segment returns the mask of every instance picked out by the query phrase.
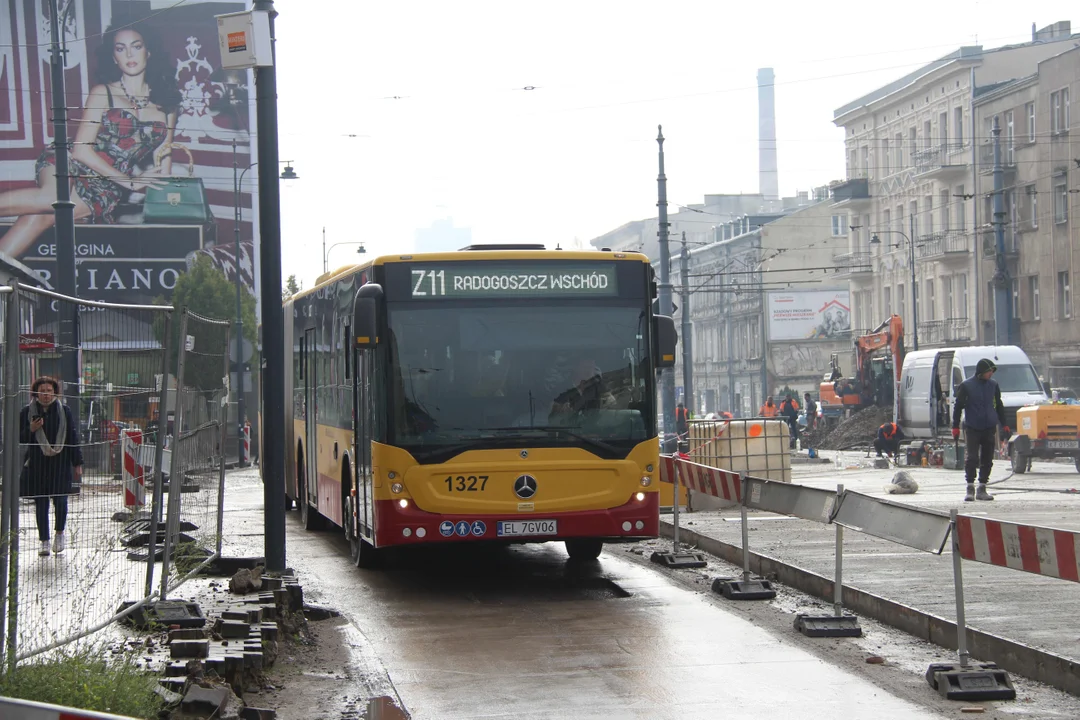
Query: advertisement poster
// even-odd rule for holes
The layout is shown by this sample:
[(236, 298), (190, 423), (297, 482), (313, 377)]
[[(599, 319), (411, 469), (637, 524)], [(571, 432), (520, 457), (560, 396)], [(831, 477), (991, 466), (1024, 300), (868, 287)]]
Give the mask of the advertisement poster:
[(770, 341), (832, 340), (851, 335), (851, 319), (849, 291), (845, 289), (784, 292), (769, 292), (768, 297), (768, 329)]
[[(58, 20), (63, 41), (72, 201), (75, 205), (78, 296), (102, 301), (147, 304), (160, 297), (169, 298), (177, 281), (199, 255), (208, 255), (233, 283), (238, 272), (246, 291), (256, 294), (255, 254), (257, 169), (254, 165), (254, 95), (249, 72), (221, 69), (215, 15), (245, 10), (244, 2), (186, 2), (165, 6), (140, 0), (58, 0)], [(53, 289), (56, 261), (52, 204), (55, 200), (56, 166), (53, 144), (49, 0), (4, 0), (0, 9), (0, 253), (23, 263)], [(235, 249), (237, 227), (240, 241), (239, 258)]]

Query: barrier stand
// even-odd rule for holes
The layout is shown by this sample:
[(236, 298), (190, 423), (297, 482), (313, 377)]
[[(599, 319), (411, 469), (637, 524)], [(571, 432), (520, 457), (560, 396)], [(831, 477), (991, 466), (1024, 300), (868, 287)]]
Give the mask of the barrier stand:
[[(957, 510), (953, 509), (951, 513), (953, 567), (956, 604), (956, 622), (959, 665), (951, 663), (932, 663), (926, 673), (927, 682), (946, 699), (968, 701), (997, 700), (1013, 700), (1017, 695), (1006, 671), (998, 667), (996, 663), (971, 663), (967, 646), (966, 625), (962, 576), (962, 560), (965, 555), (971, 556), (970, 551), (963, 553)], [(967, 534), (970, 538), (970, 529)]]
[[(794, 623), (794, 629), (809, 637), (862, 637), (862, 629), (856, 616), (843, 614), (842, 593), (843, 525), (834, 524), (836, 537), (835, 542), (834, 612), (832, 616), (826, 615), (814, 616), (807, 614), (797, 614)], [(842, 498), (845, 486), (837, 484), (837, 498)]]
[[(742, 503), (740, 509), (742, 532), (743, 572), (741, 578), (715, 578), (712, 584), (712, 590), (731, 600), (749, 600), (772, 599), (776, 597), (776, 592), (772, 587), (770, 581), (762, 578), (753, 578), (750, 569), (750, 555), (748, 545), (748, 525), (746, 504)], [(746, 488), (744, 484), (743, 493), (746, 497)], [(744, 483), (750, 480), (746, 477)]]
[(114, 519), (124, 521), (136, 519), (140, 514), (140, 510), (145, 507), (145, 479), (142, 466), (139, 461), (143, 437), (142, 432), (137, 430), (124, 429), (120, 432), (121, 462), (121, 469), (124, 488), (124, 501), (125, 511), (114, 514)]
[(250, 423), (245, 421), (243, 428), (242, 453), (240, 460), (241, 462), (241, 466), (248, 466), (251, 464)]
[(679, 497), (680, 481), (679, 458), (664, 456), (661, 459), (661, 466), (662, 474), (665, 467), (665, 462), (670, 460), (671, 476), (674, 486), (673, 503), (674, 507), (673, 524), (673, 547), (671, 553), (655, 552), (650, 556), (651, 561), (669, 568), (699, 568), (708, 566), (704, 553), (679, 552)]

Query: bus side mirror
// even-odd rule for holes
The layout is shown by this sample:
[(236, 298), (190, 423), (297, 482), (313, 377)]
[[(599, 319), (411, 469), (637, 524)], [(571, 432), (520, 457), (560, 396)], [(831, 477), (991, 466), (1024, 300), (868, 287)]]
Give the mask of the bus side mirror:
[(653, 328), (656, 341), (656, 367), (665, 368), (674, 367), (676, 360), (677, 333), (674, 321), (670, 316), (655, 315), (653, 319)]
[(368, 283), (359, 288), (354, 298), (352, 331), (355, 345), (357, 349), (368, 349), (375, 348), (379, 343), (378, 330), (378, 312), (383, 295), (381, 286), (374, 283)]

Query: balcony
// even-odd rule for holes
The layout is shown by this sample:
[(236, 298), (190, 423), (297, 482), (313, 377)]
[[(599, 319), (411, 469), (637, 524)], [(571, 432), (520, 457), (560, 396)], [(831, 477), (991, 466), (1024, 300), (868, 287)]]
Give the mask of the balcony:
[(845, 181), (839, 182), (830, 187), (830, 191), (834, 205), (839, 205), (850, 207), (869, 203), (871, 199), (868, 179), (862, 171), (857, 171), (856, 175)]
[(916, 258), (920, 260), (937, 260), (955, 257), (967, 257), (971, 250), (969, 235), (962, 231), (952, 230), (954, 231), (943, 231), (922, 236), (916, 241), (915, 248)]
[(926, 345), (943, 345), (953, 343), (966, 343), (972, 341), (971, 323), (968, 318), (951, 318), (947, 319), (918, 322), (919, 347)]
[[(979, 148), (979, 170), (980, 174), (987, 175), (992, 173), (994, 169), (993, 141), (984, 141)], [(1015, 144), (1011, 152), (1006, 140), (1003, 137), (1000, 141), (1001, 144), (1000, 151), (1003, 172), (1010, 173), (1016, 171), (1015, 152)]]
[(946, 176), (965, 172), (970, 160), (970, 146), (966, 143), (947, 143), (912, 153), (915, 175), (921, 177)]
[(850, 252), (834, 256), (833, 261), (836, 268), (835, 277), (843, 277), (852, 278), (856, 276), (872, 274), (871, 256), (869, 252)]

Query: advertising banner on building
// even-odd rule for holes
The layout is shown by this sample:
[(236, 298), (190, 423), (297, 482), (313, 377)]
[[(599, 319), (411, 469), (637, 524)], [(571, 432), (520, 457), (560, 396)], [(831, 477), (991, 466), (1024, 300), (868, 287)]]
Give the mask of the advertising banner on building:
[[(81, 297), (121, 303), (148, 303), (170, 297), (177, 280), (199, 256), (206, 256), (234, 283), (237, 272), (247, 292), (255, 294), (256, 202), (252, 192), (257, 185), (252, 138), (254, 95), (249, 72), (222, 70), (215, 15), (245, 10), (245, 2), (204, 2), (197, 0), (161, 6), (141, 0), (59, 0), (59, 25), (63, 41), (72, 200), (75, 204), (77, 291)], [(0, 252), (31, 267), (49, 287), (54, 287), (56, 259), (52, 204), (55, 200), (56, 164), (52, 125), (50, 3), (45, 0), (10, 0), (0, 5)], [(239, 228), (240, 256), (234, 247)]]
[(851, 320), (849, 290), (837, 290), (768, 292), (768, 325), (769, 341), (833, 340), (851, 334)]

